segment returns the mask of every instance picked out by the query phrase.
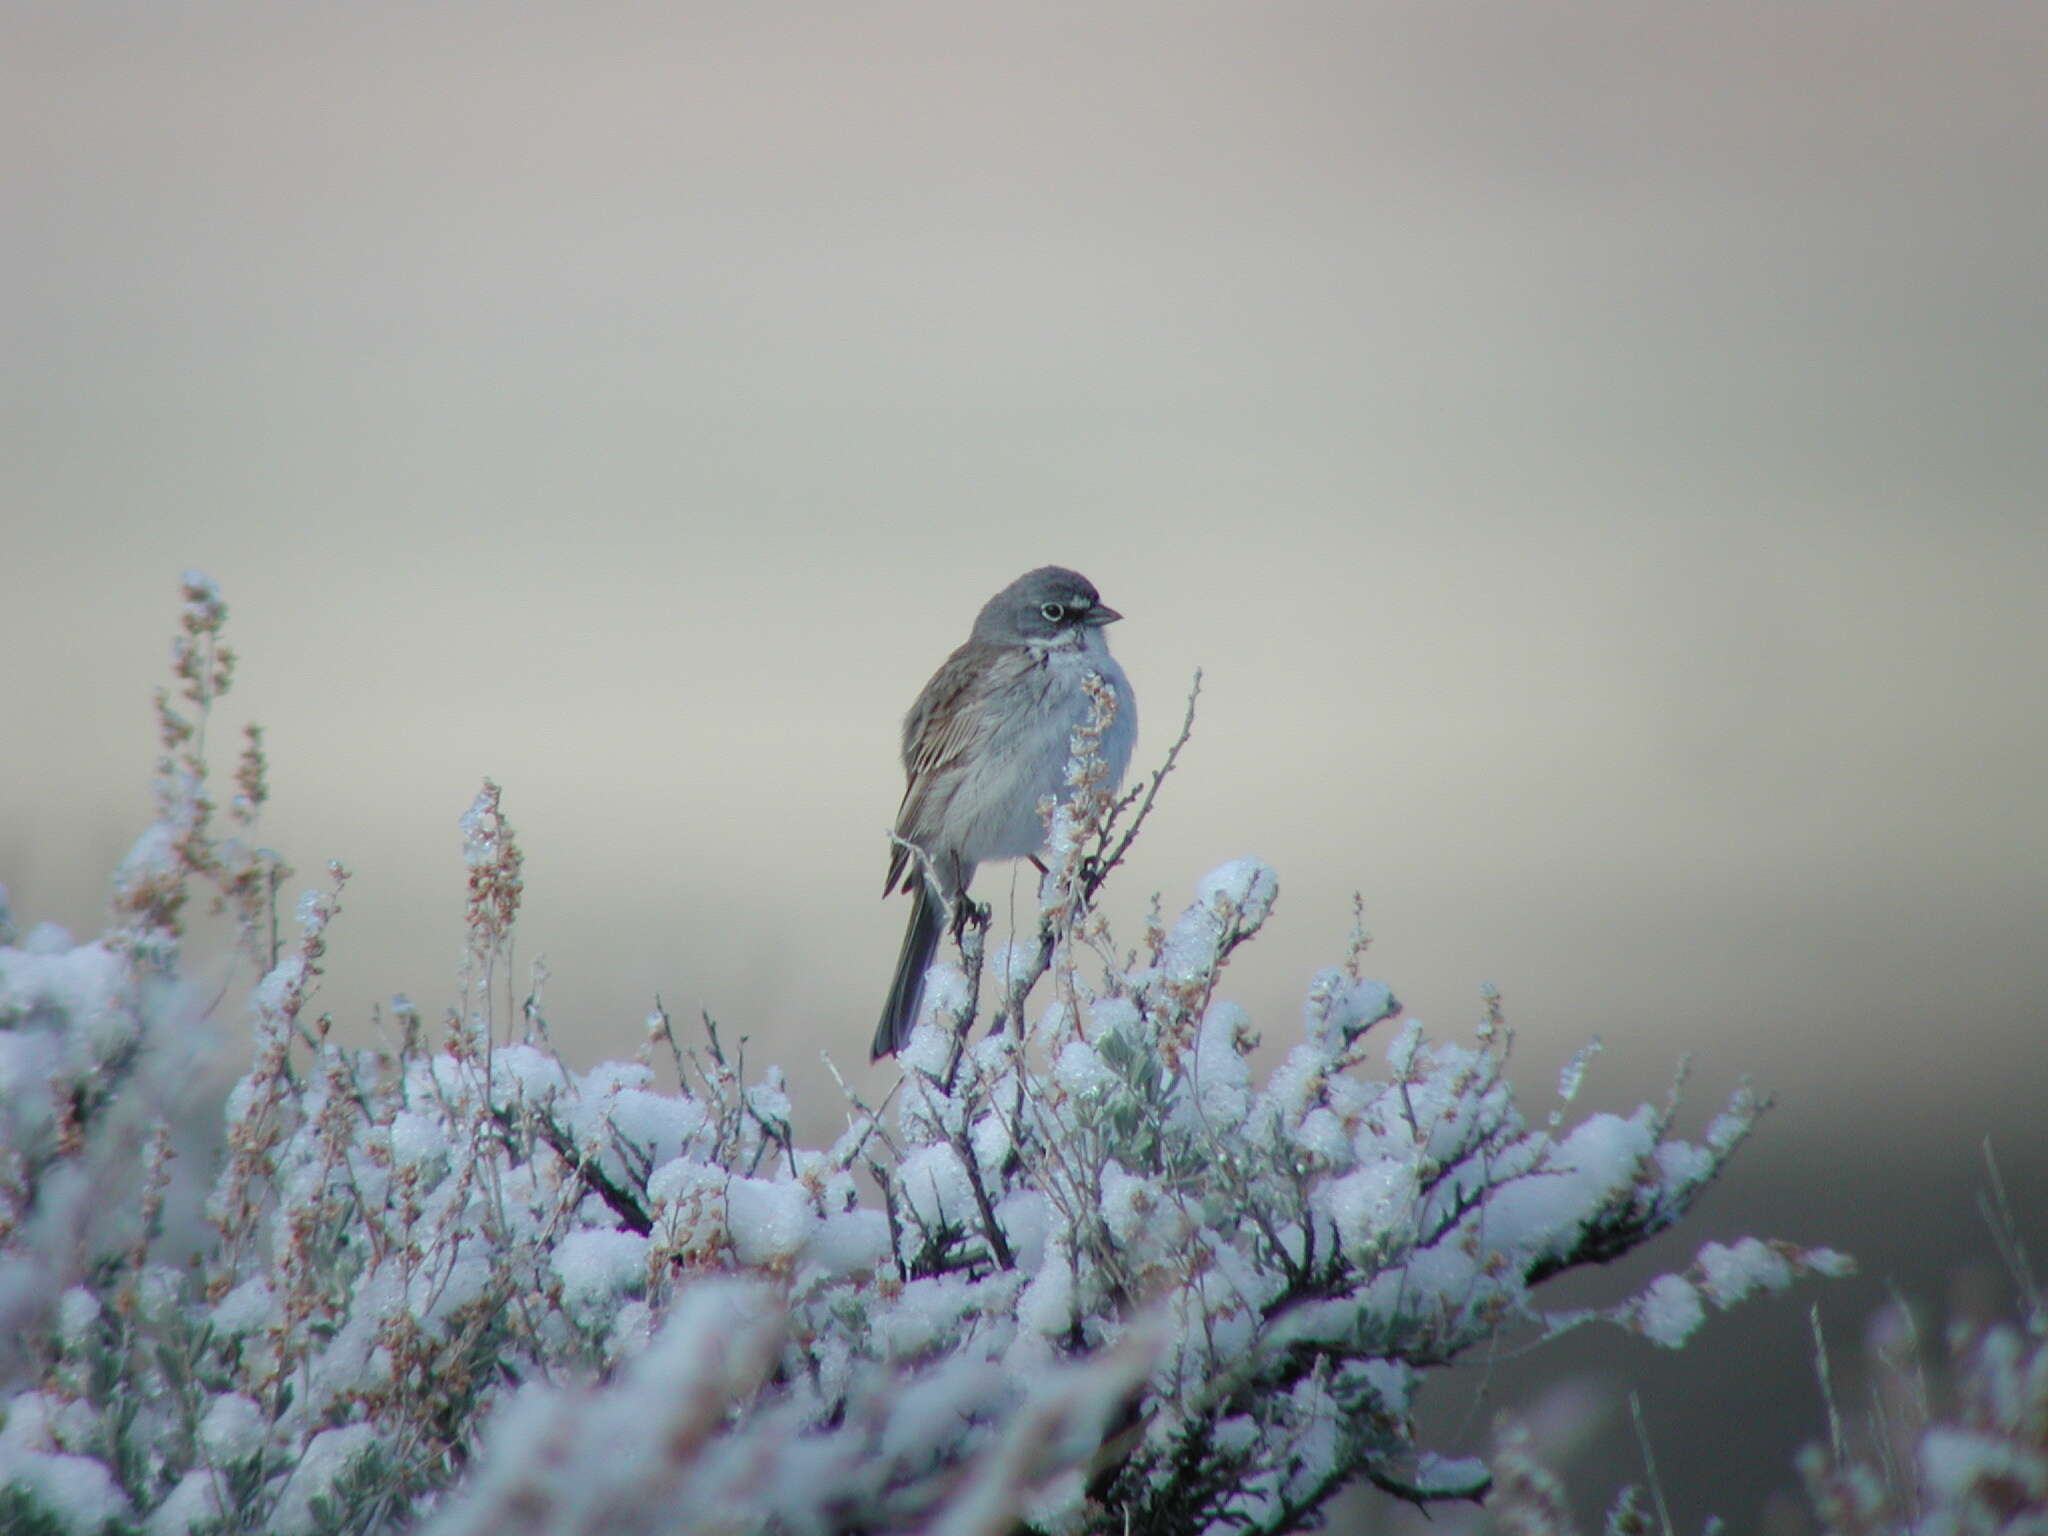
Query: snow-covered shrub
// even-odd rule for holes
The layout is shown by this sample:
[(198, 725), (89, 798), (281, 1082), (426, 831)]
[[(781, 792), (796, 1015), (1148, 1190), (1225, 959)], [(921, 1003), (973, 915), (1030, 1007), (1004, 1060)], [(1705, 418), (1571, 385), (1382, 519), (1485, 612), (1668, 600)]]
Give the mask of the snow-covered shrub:
[[(2034, 1277), (1988, 1145), (1989, 1192), (1984, 1211), (2016, 1289), (2015, 1317), (1992, 1324), (1960, 1324), (1950, 1331), (1946, 1391), (1931, 1392), (1917, 1329), (1903, 1301), (1885, 1309), (1872, 1333), (1873, 1387), (1865, 1435), (1850, 1432), (1830, 1396), (1827, 1440), (1802, 1451), (1797, 1464), (1810, 1502), (1828, 1536), (1974, 1536), (1978, 1533), (2030, 1536), (2048, 1532), (2048, 1300)], [(1816, 1322), (1822, 1382), (1829, 1378)]]
[[(1786, 1460), (1797, 1472), (1821, 1536), (2044, 1536), (2048, 1531), (2048, 1302), (2033, 1275), (1994, 1162), (1985, 1213), (2013, 1281), (2017, 1305), (2011, 1319), (1955, 1325), (1950, 1331), (1946, 1381), (1928, 1364), (1910, 1307), (1897, 1299), (1872, 1320), (1869, 1411), (1846, 1417), (1836, 1403), (1818, 1308), (1813, 1313), (1818, 1373), (1826, 1408), (1826, 1437)], [(1506, 1420), (1492, 1462), (1495, 1483), (1488, 1511), (1495, 1529), (1517, 1536), (1580, 1536), (1559, 1481), (1531, 1457), (1525, 1428)], [(1647, 1536), (1672, 1529), (1654, 1478), (1649, 1490), (1622, 1488), (1601, 1526), (1605, 1536)], [(1773, 1283), (1777, 1267), (1741, 1244), (1703, 1263), (1700, 1280), (1725, 1294), (1732, 1267), (1739, 1283)], [(1708, 1536), (1724, 1527), (1710, 1520)]]
[[(1360, 1478), (1409, 1501), (1481, 1497), (1489, 1472), (1418, 1444), (1411, 1409), (1430, 1376), (1511, 1327), (1546, 1332), (1601, 1319), (1674, 1347), (1715, 1307), (1840, 1260), (1782, 1245), (1709, 1246), (1692, 1268), (1597, 1312), (1547, 1312), (1542, 1281), (1623, 1254), (1676, 1221), (1750, 1130), (1762, 1102), (1744, 1088), (1695, 1145), (1671, 1135), (1672, 1106), (1528, 1124), (1503, 1077), (1510, 1038), (1496, 1011), (1471, 1044), (1432, 1041), (1351, 955), (1314, 979), (1279, 1067), (1255, 1074), (1253, 1022), (1218, 990), (1225, 964), (1271, 912), (1276, 876), (1254, 858), (1215, 869), (1179, 916), (1121, 957), (1090, 900), (1124, 855), (1160, 784), (1113, 805), (1095, 748), (1112, 702), (1075, 738), (1072, 802), (1055, 814), (1036, 939), (990, 952), (970, 925), (958, 969), (936, 977), (889, 1103), (853, 1108), (830, 1148), (798, 1147), (781, 1074), (750, 1071), (713, 1028), (686, 1046), (657, 1008), (640, 1059), (573, 1070), (550, 1047), (539, 976), (518, 998), (507, 961), (522, 886), (518, 848), (490, 783), (462, 821), (470, 874), (468, 991), (436, 1026), (404, 1007), (394, 1050), (344, 1049), (309, 1009), (346, 872), (297, 900), (290, 943), (274, 921), (283, 864), (212, 827), (204, 731), (229, 672), (212, 585), (191, 576), (177, 664), (190, 716), (161, 703), (160, 817), (121, 871), (115, 929), (84, 947), (38, 936), (0, 953), (0, 1112), (7, 1116), (0, 1306), (31, 1347), (0, 1408), (0, 1514), (8, 1531), (949, 1531), (1279, 1532), (1312, 1526), (1335, 1491)], [(167, 1180), (201, 1173), (169, 1158), (161, 1127), (193, 1009), (178, 979), (188, 898), (210, 887), (255, 965), (246, 992), (254, 1056), (226, 1105), (226, 1150), (205, 1203), (213, 1234), (191, 1266), (166, 1263), (156, 1238)], [(261, 739), (251, 732), (229, 812), (246, 831), (263, 802)]]

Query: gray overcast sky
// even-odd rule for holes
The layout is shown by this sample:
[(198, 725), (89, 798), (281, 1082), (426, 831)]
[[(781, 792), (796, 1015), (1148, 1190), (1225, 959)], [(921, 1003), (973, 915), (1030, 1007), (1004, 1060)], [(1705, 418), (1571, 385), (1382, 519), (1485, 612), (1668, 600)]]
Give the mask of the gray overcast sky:
[[(530, 859), (524, 949), (549, 956), (557, 1035), (577, 1060), (630, 1050), (650, 995), (710, 1011), (790, 1068), (821, 1136), (832, 1122), (819, 1048), (856, 1070), (905, 914), (878, 901), (899, 714), (997, 585), (1047, 559), (1082, 567), (1129, 618), (1112, 636), (1145, 704), (1141, 762), (1163, 752), (1193, 668), (1207, 669), (1198, 737), (1111, 909), (1133, 936), (1152, 889), (1173, 909), (1209, 865), (1256, 851), (1280, 871), (1281, 911), (1232, 974), (1273, 1041), (1291, 1035), (1307, 971), (1337, 958), (1361, 890), (1382, 975), (1439, 1031), (1468, 1029), (1482, 978), (1503, 986), (1535, 1092), (1590, 1032), (1609, 1042), (1584, 1102), (1627, 1106), (1692, 1050), (1700, 1112), (1746, 1071), (1783, 1106), (1679, 1245), (1750, 1230), (1859, 1249), (1871, 1279), (1815, 1293), (1850, 1341), (1890, 1275), (1941, 1305), (1952, 1272), (1990, 1252), (1968, 1213), (1978, 1138), (1998, 1134), (2017, 1187), (2048, 1199), (2042, 1084), (2048, 517), (2047, 11), (2027, 5), (1595, 4), (632, 7), (10, 6), (0, 53), (2, 643), (0, 868), (21, 917), (94, 927), (110, 864), (147, 815), (148, 711), (184, 566), (219, 577), (245, 661), (229, 714), (269, 725), (277, 797), (268, 835), (308, 872), (335, 856), (355, 870), (324, 1004), (352, 1028), (395, 990), (434, 1010), (452, 991), (462, 892), (455, 822), (485, 773), (498, 778)], [(1644, 1383), (1651, 1423), (1707, 1404), (1717, 1438), (1659, 1445), (1681, 1509), (1751, 1524), (1817, 1418), (1804, 1360), (1805, 1296), (1670, 1363), (1637, 1345), (1589, 1368)], [(1588, 1503), (1628, 1469), (1623, 1435), (1574, 1470)]]

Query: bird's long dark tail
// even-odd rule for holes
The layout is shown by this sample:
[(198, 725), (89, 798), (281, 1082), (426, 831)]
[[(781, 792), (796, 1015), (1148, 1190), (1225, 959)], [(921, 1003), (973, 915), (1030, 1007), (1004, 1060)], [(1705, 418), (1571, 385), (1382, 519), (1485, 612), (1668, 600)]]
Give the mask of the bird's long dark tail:
[(923, 878), (914, 878), (914, 903), (890, 990), (882, 1011), (872, 1046), (872, 1060), (895, 1053), (907, 1044), (917, 1017), (925, 974), (936, 953), (944, 923), (944, 907)]

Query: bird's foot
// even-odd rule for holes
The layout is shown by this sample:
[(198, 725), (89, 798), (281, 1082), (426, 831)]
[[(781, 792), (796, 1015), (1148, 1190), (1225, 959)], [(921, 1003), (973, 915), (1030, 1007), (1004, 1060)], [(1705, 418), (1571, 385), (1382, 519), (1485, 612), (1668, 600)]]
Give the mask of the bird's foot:
[(967, 929), (971, 925), (984, 933), (992, 923), (992, 907), (970, 901), (963, 896), (955, 904), (953, 923), (953, 937), (956, 944), (963, 943)]

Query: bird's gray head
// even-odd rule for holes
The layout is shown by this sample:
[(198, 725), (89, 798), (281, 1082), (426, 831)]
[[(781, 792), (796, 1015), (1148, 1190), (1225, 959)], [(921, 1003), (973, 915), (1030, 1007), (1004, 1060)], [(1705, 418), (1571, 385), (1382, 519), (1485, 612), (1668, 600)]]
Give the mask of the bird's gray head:
[(1123, 616), (1102, 602), (1095, 586), (1076, 571), (1048, 565), (1023, 575), (986, 602), (976, 620), (972, 635), (978, 640), (1012, 644), (1058, 645), (1062, 642), (1080, 643), (1091, 633)]

